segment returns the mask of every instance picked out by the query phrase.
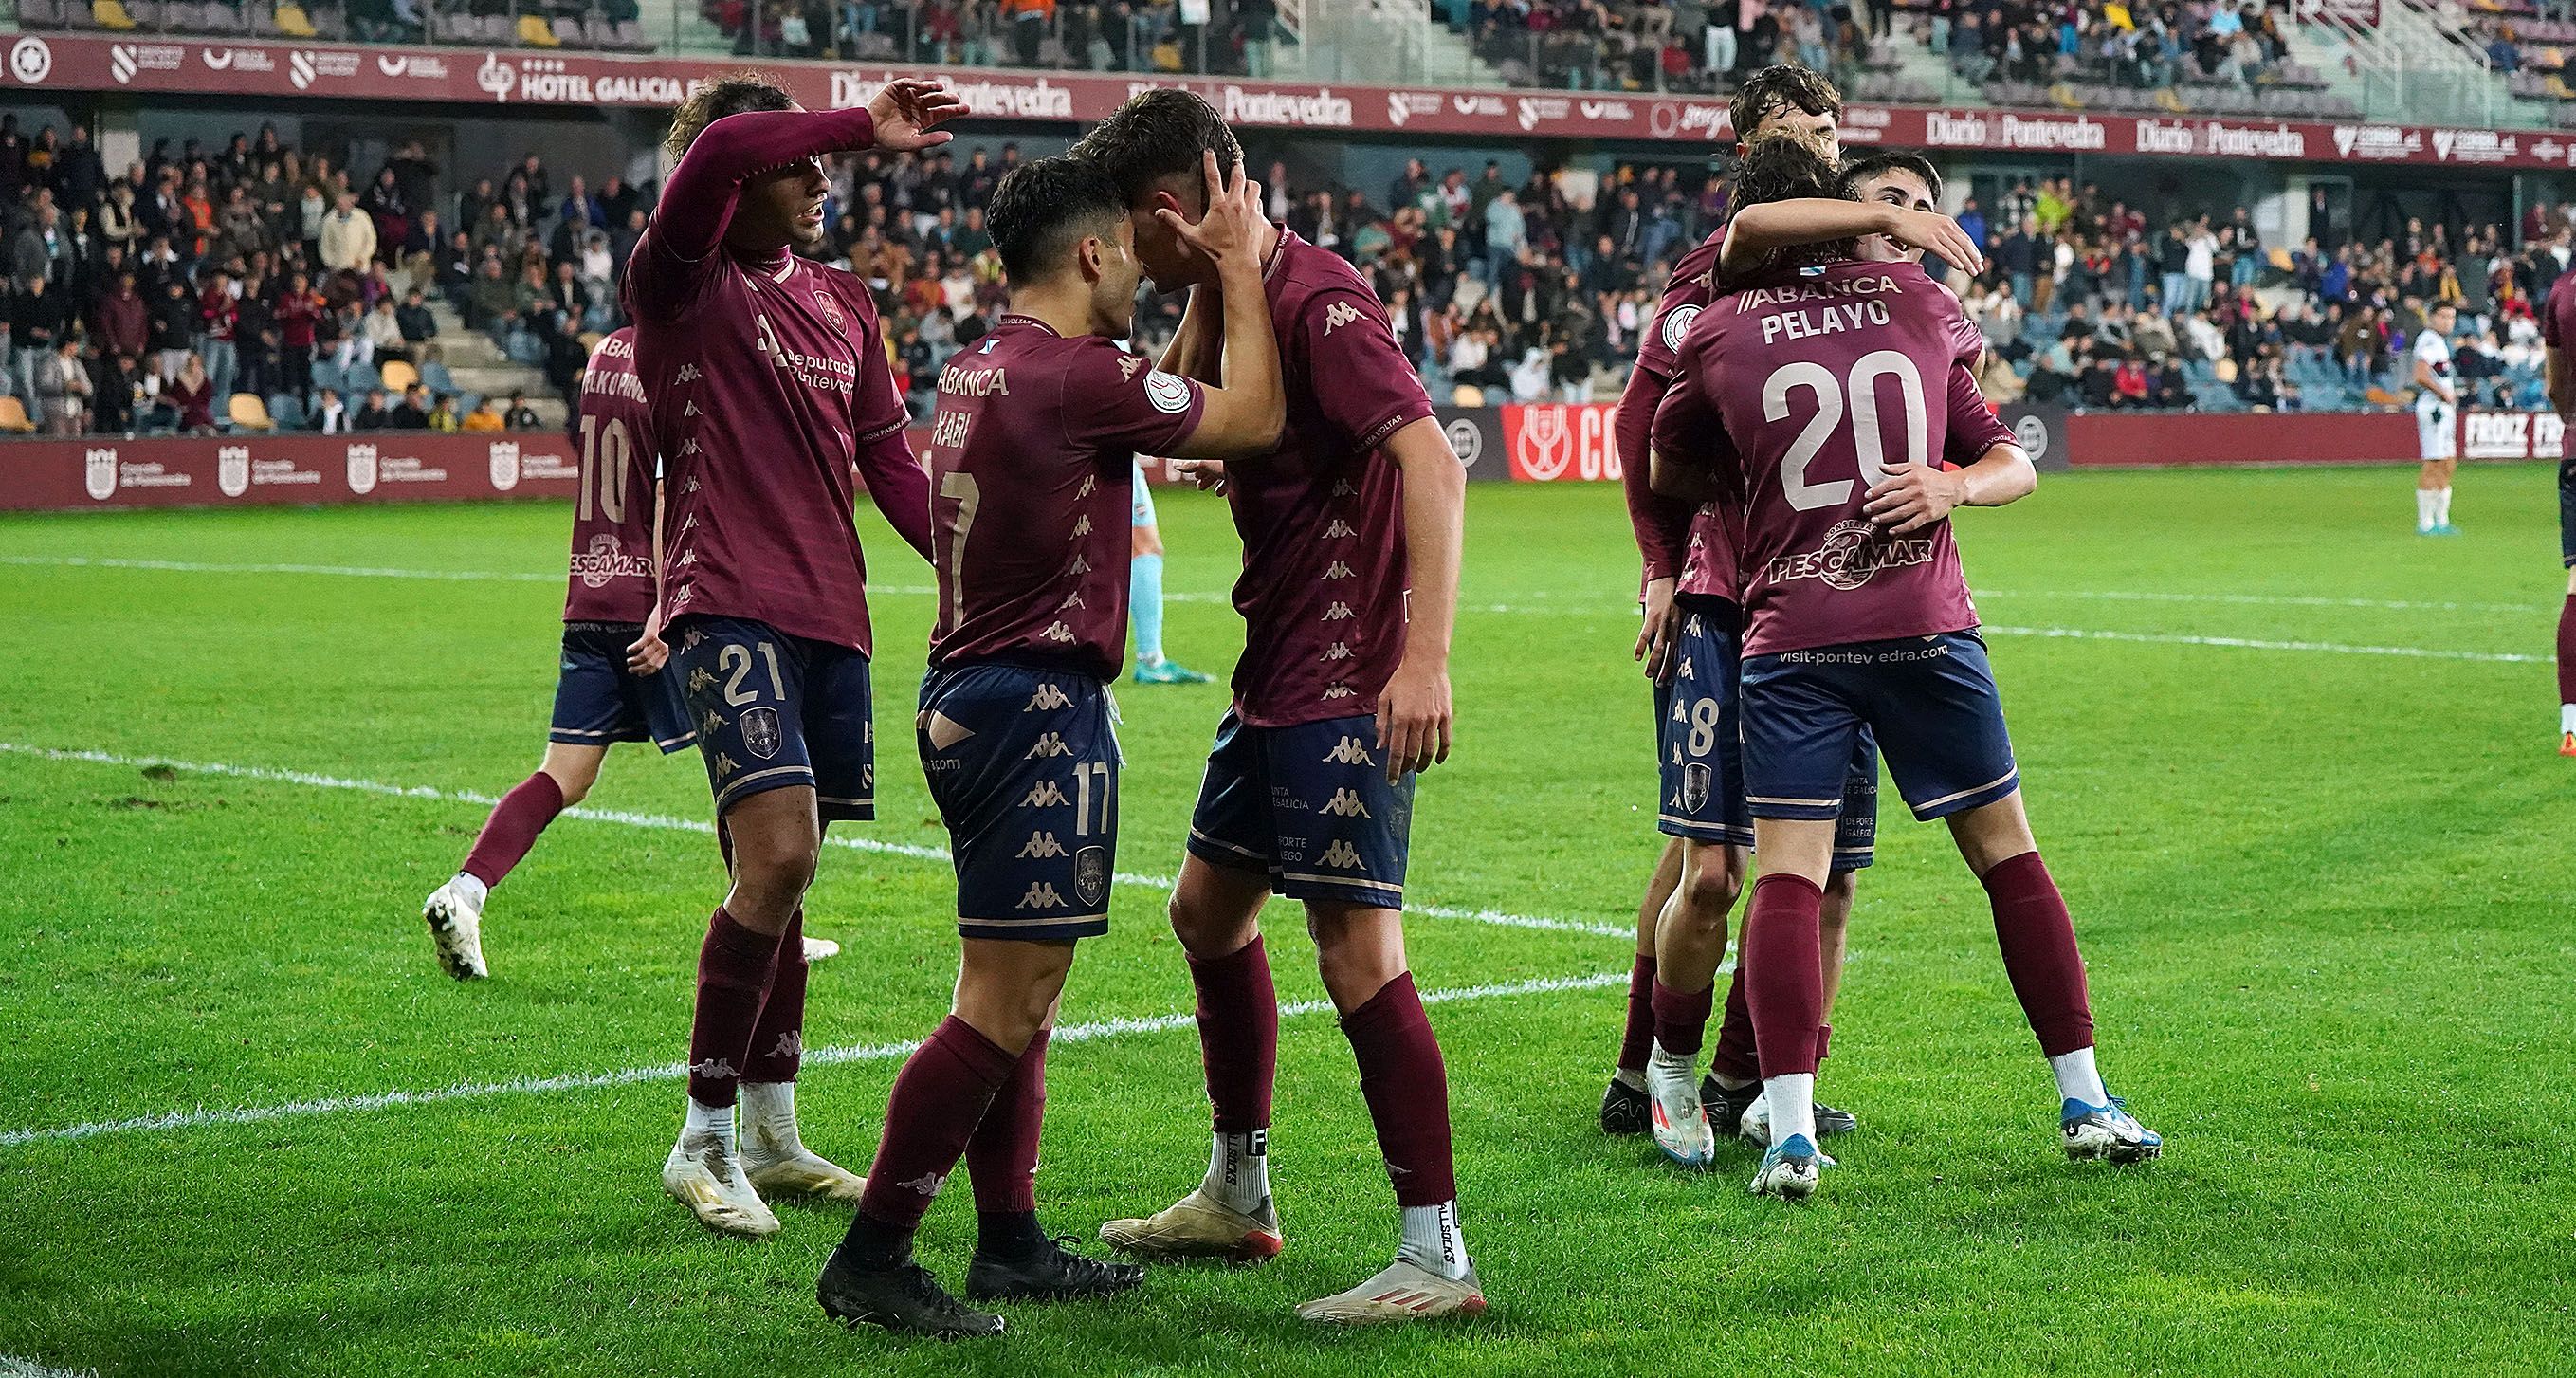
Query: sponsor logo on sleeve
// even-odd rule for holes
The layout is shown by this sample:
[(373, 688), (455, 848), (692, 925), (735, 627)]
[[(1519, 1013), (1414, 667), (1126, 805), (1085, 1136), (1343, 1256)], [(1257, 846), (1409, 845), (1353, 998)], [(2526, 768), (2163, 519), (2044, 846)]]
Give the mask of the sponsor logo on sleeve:
[(1192, 395), (1189, 383), (1183, 379), (1157, 369), (1148, 373), (1144, 387), (1148, 403), (1159, 412), (1178, 415), (1188, 411)]
[(1666, 350), (1678, 353), (1691, 327), (1703, 308), (1696, 304), (1686, 304), (1666, 313), (1659, 332)]

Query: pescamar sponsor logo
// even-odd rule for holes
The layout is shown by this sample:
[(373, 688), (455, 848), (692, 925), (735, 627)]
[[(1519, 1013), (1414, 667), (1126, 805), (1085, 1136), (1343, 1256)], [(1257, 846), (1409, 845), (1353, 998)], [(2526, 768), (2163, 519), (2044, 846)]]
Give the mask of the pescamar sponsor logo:
[(2379, 125), (2344, 125), (2335, 127), (2333, 137), (2338, 156), (2349, 159), (2410, 160), (2420, 155), (2424, 148), (2424, 131), (2404, 127)]
[(2100, 151), (2107, 147), (2107, 126), (2084, 115), (2068, 118), (2011, 114), (1994, 115), (1934, 110), (1926, 113), (1926, 144), (1935, 147), (1989, 148), (2016, 150), (2041, 150)]
[(1815, 577), (1836, 590), (1855, 590), (1867, 584), (1880, 570), (1930, 564), (1935, 558), (1936, 541), (1928, 537), (1884, 537), (1872, 523), (1848, 520), (1832, 527), (1817, 550), (1775, 558), (1768, 567), (1769, 579), (1776, 584)]

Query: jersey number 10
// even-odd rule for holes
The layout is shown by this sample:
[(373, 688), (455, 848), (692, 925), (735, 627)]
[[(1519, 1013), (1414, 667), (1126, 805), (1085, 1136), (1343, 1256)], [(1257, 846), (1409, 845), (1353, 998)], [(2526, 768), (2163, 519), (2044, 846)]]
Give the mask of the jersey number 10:
[(583, 450), (580, 467), (579, 520), (590, 521), (595, 510), (610, 523), (624, 523), (631, 448), (625, 421), (621, 418), (608, 418), (603, 425), (600, 417), (586, 415), (581, 418)]

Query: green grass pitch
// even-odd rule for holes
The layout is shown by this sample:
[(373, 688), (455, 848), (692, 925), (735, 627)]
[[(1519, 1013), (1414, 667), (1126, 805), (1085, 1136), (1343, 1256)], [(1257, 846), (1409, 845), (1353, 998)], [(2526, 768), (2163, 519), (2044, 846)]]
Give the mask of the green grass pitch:
[[(1910, 826), (1890, 791), (1823, 1088), (1865, 1120), (1808, 1208), (1749, 1199), (1750, 1152), (1689, 1176), (1595, 1130), (1640, 882), (1655, 852), (1647, 693), (1629, 660), (1635, 561), (1615, 489), (1479, 487), (1471, 497), (1455, 761), (1423, 782), (1412, 871), (1414, 965), (1448, 1051), (1467, 1236), (1495, 1306), (1480, 1324), (1356, 1334), (1314, 1334), (1290, 1307), (1371, 1273), (1393, 1250), (1393, 1215), (1345, 1044), (1322, 1013), (1286, 1022), (1273, 1154), (1290, 1251), (1260, 1270), (1168, 1269), (1120, 1304), (1013, 1310), (1002, 1342), (925, 1348), (826, 1325), (810, 1286), (843, 1221), (801, 1208), (766, 1245), (710, 1238), (658, 1190), (677, 1119), (695, 948), (719, 886), (698, 762), (620, 748), (589, 804), (627, 817), (562, 819), (495, 897), (485, 927), (496, 980), (469, 989), (437, 974), (416, 908), (540, 751), (552, 682), (565, 514), (551, 505), (0, 518), (0, 1287), (0, 1354), (101, 1375), (1310, 1374), (2564, 1373), (2576, 1359), (2576, 1147), (2571, 1147), (2576, 764), (2554, 755), (2550, 635), (2561, 592), (2546, 467), (2466, 471), (2455, 542), (2415, 538), (2401, 469), (2058, 476), (2022, 505), (1960, 520), (2041, 839), (2086, 946), (2106, 1074), (2170, 1148), (2139, 1171), (2068, 1165), (2055, 1147), (2053, 1090), (2000, 971), (1984, 901), (1937, 827)], [(1151, 885), (1121, 885), (1111, 937), (1083, 946), (1063, 1017), (1105, 1029), (1056, 1051), (1040, 1193), (1048, 1223), (1068, 1233), (1168, 1201), (1202, 1170), (1206, 1124), (1186, 975)], [(899, 1045), (940, 1016), (955, 966), (948, 872), (935, 858), (843, 847), (826, 852), (809, 922), (848, 951), (815, 973), (803, 1107), (809, 1142), (864, 1169)], [(927, 573), (868, 517), (878, 580), (882, 820), (847, 835), (916, 850), (942, 843), (905, 732), (929, 606)], [(1171, 872), (1222, 689), (1127, 689), (1124, 871)], [(1166, 494), (1174, 654), (1222, 670), (1241, 634), (1222, 598), (1237, 548), (1214, 500)], [(954, 1285), (973, 1241), (963, 1189), (932, 1212), (921, 1252)], [(1302, 925), (1274, 906), (1270, 935), (1284, 1001), (1320, 997)]]

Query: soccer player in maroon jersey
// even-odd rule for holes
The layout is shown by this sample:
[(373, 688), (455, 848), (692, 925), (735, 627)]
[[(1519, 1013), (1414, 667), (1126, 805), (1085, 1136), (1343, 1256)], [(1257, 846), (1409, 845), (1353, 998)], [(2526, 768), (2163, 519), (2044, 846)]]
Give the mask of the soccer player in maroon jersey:
[[(2557, 629), (2556, 660), (2560, 699), (2559, 754), (2576, 758), (2576, 446), (2563, 444), (2558, 480), (2562, 561), (2569, 571), (2568, 588)], [(2547, 386), (2551, 404), (2566, 424), (2576, 427), (2576, 363), (2568, 352), (2576, 349), (2576, 275), (2562, 274), (2546, 296), (2541, 316)]]
[[(1822, 1011), (1819, 913), (1853, 740), (1865, 725), (1876, 733), (1899, 789), (1919, 819), (1946, 819), (1964, 858), (1988, 891), (2008, 974), (2059, 1083), (2062, 1140), (2070, 1156), (2132, 1162), (2158, 1155), (2162, 1144), (2105, 1091), (2094, 1063), (2092, 1017), (2069, 915), (2032, 841), (1998, 697), (1946, 517), (1956, 506), (2005, 504), (2031, 492), (2036, 474), (1960, 366), (1973, 358), (1958, 302), (1912, 263), (1855, 260), (1834, 249), (1799, 254), (1713, 300), (1690, 329), (1652, 435), (1657, 490), (1712, 499), (1742, 516), (1740, 565), (1748, 627), (1742, 671), (1744, 771), (1761, 866), (1745, 925), (1747, 996), (1769, 1111), (1770, 1143), (1751, 1189), (1801, 1199), (1818, 1184), (1812, 1092)], [(1750, 160), (1806, 169), (1768, 184), (1811, 198), (1827, 190), (1832, 169), (1811, 150), (1782, 140), (1757, 147)]]
[(912, 1234), (962, 1155), (974, 1181), (980, 1232), (966, 1287), (972, 1300), (1056, 1300), (1125, 1292), (1145, 1270), (1063, 1252), (1037, 1223), (1034, 1193), (1048, 1036), (1078, 939), (1105, 935), (1116, 844), (1119, 755), (1109, 689), (1126, 655), (1135, 452), (1220, 460), (1268, 453), (1284, 424), (1278, 361), (1255, 242), (1260, 190), (1237, 171), (1226, 186), (1207, 159), (1208, 217), (1173, 233), (1207, 260), (1227, 303), (1221, 389), (1157, 370), (1114, 343), (1130, 333), (1140, 271), (1126, 197), (1096, 163), (1063, 156), (1025, 163), (1000, 181), (987, 214), (1012, 293), (993, 330), (942, 369), (930, 451), (938, 609), (916, 723), (921, 760), (953, 845), (963, 957), (951, 1013), (905, 1063), (892, 1088), (880, 1146), (856, 1218), (817, 1283), (823, 1309), (845, 1323), (946, 1336), (999, 1333), (1002, 1319), (960, 1305), (911, 1255)]
[[(1265, 1172), (1279, 1014), (1257, 916), (1272, 892), (1304, 901), (1325, 984), (1349, 1040), (1402, 1217), (1397, 1260), (1356, 1288), (1300, 1306), (1306, 1319), (1356, 1324), (1482, 1311), (1486, 1302), (1458, 1230), (1445, 1066), (1404, 957), (1400, 907), (1415, 774), (1448, 756), (1452, 708), (1447, 663), (1455, 612), (1464, 476), (1371, 288), (1347, 262), (1262, 220), (1255, 230), (1288, 393), (1286, 432), (1274, 453), (1228, 465), (1222, 477), (1246, 552), (1234, 599), (1248, 634), (1195, 812), (1170, 917), (1190, 961), (1214, 1124), (1211, 1162), (1199, 1188), (1155, 1216), (1106, 1223), (1103, 1239), (1145, 1257), (1268, 1258), (1284, 1245)], [(1175, 228), (1208, 213), (1202, 161), (1237, 167), (1241, 150), (1218, 114), (1194, 93), (1162, 89), (1137, 96), (1075, 147), (1116, 179), (1136, 219), (1138, 252), (1158, 289), (1194, 288), (1172, 356), (1203, 378), (1218, 332), (1210, 272)]]
[[(764, 1237), (779, 1227), (761, 1192), (857, 1198), (863, 1181), (803, 1147), (795, 1125), (793, 1086), (802, 1050), (801, 905), (828, 821), (872, 817), (873, 776), (864, 562), (852, 521), (854, 471), (900, 536), (928, 554), (928, 482), (906, 447), (904, 402), (892, 379), (865, 284), (790, 252), (822, 244), (823, 154), (872, 146), (917, 151), (950, 137), (933, 127), (963, 111), (962, 101), (930, 82), (893, 80), (862, 109), (807, 113), (774, 86), (748, 75), (701, 85), (676, 114), (667, 145), (677, 160), (624, 279), (627, 313), (636, 323), (638, 369), (667, 466), (662, 612), (673, 674), (687, 698), (732, 856), (732, 888), (712, 916), (700, 956), (685, 1125), (663, 1171), (664, 1186), (711, 1229)], [(745, 1132), (738, 1141), (733, 1113), (740, 1098)]]
[(611, 743), (649, 740), (667, 754), (692, 744), (694, 731), (671, 678), (640, 662), (630, 669), (630, 650), (645, 645), (657, 591), (653, 545), (659, 491), (649, 418), (634, 364), (633, 330), (621, 327), (594, 350), (582, 379), (580, 489), (576, 499), (559, 676), (547, 748), (539, 769), (498, 801), (457, 874), (429, 896), (422, 909), (442, 967), (459, 981), (488, 977), (479, 931), (488, 893), (520, 862), (555, 816), (583, 799), (596, 782)]

